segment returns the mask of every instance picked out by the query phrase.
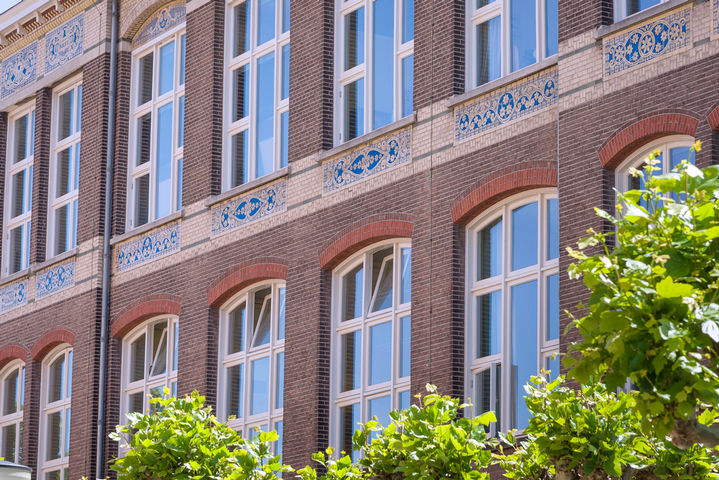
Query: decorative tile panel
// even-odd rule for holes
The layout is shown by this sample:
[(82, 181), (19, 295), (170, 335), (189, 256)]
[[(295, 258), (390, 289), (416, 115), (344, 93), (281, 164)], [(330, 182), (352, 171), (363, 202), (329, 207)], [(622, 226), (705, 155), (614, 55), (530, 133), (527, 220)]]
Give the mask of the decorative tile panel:
[(340, 157), (325, 162), (323, 166), (323, 193), (329, 193), (406, 162), (411, 158), (411, 130), (407, 129), (387, 137), (378, 142), (371, 144)]
[(2, 61), (2, 68), (1, 89), (0, 96), (4, 98), (21, 88), (35, 81), (37, 73), (37, 42), (34, 42), (23, 49)]
[(551, 105), (555, 104), (557, 95), (558, 70), (555, 68), (496, 91), (475, 101), (461, 105), (455, 109), (455, 141), (458, 142), (547, 108)]
[(604, 71), (606, 77), (618, 73), (679, 50), (690, 45), (691, 37), (691, 6), (684, 8), (652, 20), (634, 28), (604, 39)]
[(83, 15), (79, 15), (48, 33), (45, 40), (45, 74), (46, 74), (66, 63), (79, 55), (83, 53), (84, 25), (84, 19)]
[(149, 19), (145, 23), (140, 29), (133, 42), (133, 48), (146, 43), (167, 31), (184, 22), (186, 14), (185, 1), (170, 4), (160, 9)]
[(115, 267), (118, 272), (124, 272), (146, 263), (150, 262), (171, 254), (180, 250), (180, 222), (166, 226), (142, 235), (115, 247)]
[(28, 280), (26, 279), (1, 288), (0, 289), (0, 313), (4, 313), (18, 307), (25, 305), (27, 302)]
[(211, 212), (212, 223), (211, 232), (212, 237), (226, 233), (246, 224), (286, 210), (286, 181), (283, 179), (260, 189), (224, 203), (213, 206)]
[(41, 272), (36, 275), (36, 285), (35, 298), (39, 299), (71, 287), (75, 284), (75, 260), (71, 260), (55, 265)]
[(712, 31), (713, 35), (719, 35), (719, 0), (713, 0), (712, 2), (713, 22), (713, 26)]

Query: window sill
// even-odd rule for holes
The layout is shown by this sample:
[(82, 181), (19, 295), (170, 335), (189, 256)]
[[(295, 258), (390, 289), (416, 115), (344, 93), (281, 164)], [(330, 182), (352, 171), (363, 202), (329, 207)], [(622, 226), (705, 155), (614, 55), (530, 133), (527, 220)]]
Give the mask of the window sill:
[(179, 219), (184, 216), (184, 208), (178, 211), (156, 220), (119, 235), (113, 237), (110, 241), (110, 245), (115, 245), (128, 239), (142, 234)]
[(412, 114), (404, 118), (363, 135), (355, 138), (339, 145), (329, 150), (321, 151), (317, 161), (319, 164), (328, 158), (333, 157), (341, 153), (352, 149), (363, 144), (367, 143), (391, 132), (395, 131), (413, 124), (416, 122), (416, 112), (413, 112)]
[(595, 40), (600, 40), (607, 36), (649, 19), (655, 16), (682, 5), (692, 2), (694, 0), (670, 0), (667, 2), (653, 6), (642, 11), (631, 15), (611, 25), (607, 25), (601, 26), (595, 29), (594, 36)]
[(13, 282), (19, 279), (29, 276), (30, 272), (30, 267), (6, 276), (1, 278), (0, 279), (0, 287)]
[(210, 207), (217, 204), (246, 192), (258, 187), (264, 185), (282, 177), (287, 176), (289, 172), (289, 166), (280, 169), (244, 184), (240, 185), (220, 194), (208, 198), (205, 202), (205, 207)]
[(532, 65), (523, 68), (505, 76), (482, 85), (463, 94), (453, 96), (448, 99), (446, 104), (447, 108), (451, 108), (455, 106), (509, 84), (514, 82), (524, 77), (531, 75), (548, 68), (557, 65), (558, 61), (558, 56), (556, 54), (548, 58)]
[(76, 256), (79, 250), (77, 247), (76, 247), (67, 251), (57, 255), (43, 262), (31, 265), (30, 269), (30, 273), (34, 273), (50, 266), (61, 262), (68, 259)]

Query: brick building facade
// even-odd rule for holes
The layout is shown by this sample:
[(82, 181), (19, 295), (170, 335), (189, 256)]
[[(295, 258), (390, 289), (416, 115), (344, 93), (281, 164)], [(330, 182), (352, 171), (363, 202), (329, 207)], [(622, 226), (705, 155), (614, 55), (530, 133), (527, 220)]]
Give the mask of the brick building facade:
[[(181, 395), (198, 389), (235, 426), (247, 432), (254, 426), (282, 429), (284, 461), (299, 468), (327, 444), (344, 447), (347, 426), (403, 405), (429, 381), (445, 392), (503, 412), (501, 429), (523, 424), (516, 386), (529, 370), (555, 365), (551, 354), (565, 351), (573, 335), (560, 335), (569, 320), (562, 313), (584, 299), (584, 287), (563, 275), (570, 261), (562, 252), (589, 228), (603, 228), (592, 207), (613, 208), (613, 188), (629, 188), (626, 168), (638, 165), (648, 149), (662, 149), (665, 169), (687, 154), (694, 137), (705, 145), (692, 161), (702, 167), (719, 161), (719, 0), (622, 1), (618, 0), (533, 0), (523, 5), (536, 33), (526, 61), (513, 25), (519, 0), (470, 1), (458, 0), (258, 0), (119, 0), (114, 132), (109, 325), (105, 438), (126, 412), (146, 407), (145, 395), (167, 386)], [(33, 468), (33, 478), (66, 479), (95, 474), (101, 349), (104, 212), (111, 82), (111, 0), (24, 0), (0, 15), (0, 201), (2, 268), (0, 286), (0, 453)], [(118, 454), (117, 444), (104, 440), (104, 461)], [(374, 48), (389, 38), (393, 48)]]

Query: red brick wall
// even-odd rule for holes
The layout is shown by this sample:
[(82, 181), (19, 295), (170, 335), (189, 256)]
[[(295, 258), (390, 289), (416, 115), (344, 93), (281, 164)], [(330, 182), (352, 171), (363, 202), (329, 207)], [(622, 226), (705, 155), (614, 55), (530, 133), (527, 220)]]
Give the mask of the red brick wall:
[(558, 38), (560, 43), (568, 39), (594, 29), (602, 25), (607, 25), (613, 23), (613, 0), (560, 0), (558, 3), (558, 16), (559, 20), (558, 29)]
[(43, 262), (46, 256), (46, 241), (48, 233), (48, 207), (48, 186), (50, 155), (50, 142), (52, 114), (52, 89), (44, 88), (37, 92), (35, 98), (35, 125), (32, 196), (32, 212), (31, 239), (29, 257), (30, 263)]

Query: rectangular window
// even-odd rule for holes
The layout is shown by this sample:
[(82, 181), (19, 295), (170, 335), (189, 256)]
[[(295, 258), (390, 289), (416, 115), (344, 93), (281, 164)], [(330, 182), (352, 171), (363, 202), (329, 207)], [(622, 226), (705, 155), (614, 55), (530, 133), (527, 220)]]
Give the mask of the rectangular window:
[(615, 22), (619, 21), (629, 16), (642, 11), (658, 4), (667, 2), (669, 0), (614, 0), (614, 14)]
[(228, 190), (271, 173), (287, 165), (288, 160), (290, 52), (289, 15), (289, 0), (242, 0), (231, 2), (228, 7), (226, 81), (225, 139), (222, 189)]
[(3, 275), (9, 275), (28, 268), (29, 264), (31, 222), (33, 173), (35, 114), (34, 109), (23, 109), (9, 116), (8, 123), (8, 149), (6, 166), (4, 232), (2, 271)]
[(182, 208), (182, 163), (184, 143), (185, 71), (186, 37), (184, 32), (180, 31), (166, 35), (133, 55), (133, 89), (137, 92), (132, 96), (138, 100), (131, 108), (130, 151), (135, 156), (129, 160), (129, 200), (128, 228), (132, 229), (164, 217)]
[(342, 143), (391, 123), (413, 113), (414, 15), (414, 0), (361, 0), (349, 1), (337, 0), (337, 9), (340, 20), (337, 38), (336, 63), (337, 69), (336, 144)]
[(39, 447), (40, 452), (39, 473), (38, 477), (47, 479), (70, 480), (68, 475), (70, 446), (73, 351), (68, 348), (52, 355), (43, 366), (42, 372), (41, 413), (42, 417)]
[(557, 11), (558, 0), (476, 0), (467, 2), (469, 22), (467, 32), (467, 91), (550, 57), (556, 55), (558, 42), (557, 29), (558, 22)]

